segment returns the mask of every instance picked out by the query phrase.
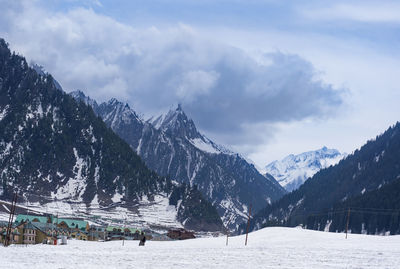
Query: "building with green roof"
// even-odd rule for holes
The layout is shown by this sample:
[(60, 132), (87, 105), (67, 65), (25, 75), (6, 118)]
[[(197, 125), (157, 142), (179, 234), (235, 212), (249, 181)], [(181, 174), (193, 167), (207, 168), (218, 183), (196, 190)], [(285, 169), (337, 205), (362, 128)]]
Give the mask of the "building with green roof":
[[(47, 227), (49, 225), (55, 225), (62, 229), (69, 230), (74, 230), (87, 231), (89, 230), (89, 226), (88, 222), (81, 219), (63, 218), (58, 218), (52, 215), (46, 216), (27, 215), (23, 214), (19, 214), (15, 220), (15, 224), (20, 224), (24, 223), (31, 222), (34, 224), (40, 224), (42, 225), (37, 225), (41, 228)], [(42, 226), (45, 225), (47, 226)]]
[(57, 226), (70, 229), (78, 229), (82, 231), (88, 231), (90, 227), (89, 228), (89, 224), (87, 221), (75, 219), (61, 218), (54, 218), (53, 221), (54, 224), (57, 224)]
[(15, 223), (32, 222), (46, 223), (50, 222), (50, 219), (46, 216), (41, 216), (29, 215), (19, 214), (16, 219), (15, 222)]

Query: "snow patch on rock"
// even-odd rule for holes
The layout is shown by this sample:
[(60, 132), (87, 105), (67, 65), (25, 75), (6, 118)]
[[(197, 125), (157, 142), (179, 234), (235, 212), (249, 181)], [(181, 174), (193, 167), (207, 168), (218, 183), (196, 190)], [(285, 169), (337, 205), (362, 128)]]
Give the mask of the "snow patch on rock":
[(8, 110), (9, 106), (7, 104), (4, 109), (0, 111), (0, 121), (4, 119), (6, 117)]

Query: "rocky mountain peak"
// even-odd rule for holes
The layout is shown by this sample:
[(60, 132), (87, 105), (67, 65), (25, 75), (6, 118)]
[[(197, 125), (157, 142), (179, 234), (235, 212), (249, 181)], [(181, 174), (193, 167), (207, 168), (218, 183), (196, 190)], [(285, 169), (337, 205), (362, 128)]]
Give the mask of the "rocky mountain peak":
[(98, 105), (96, 101), (85, 95), (83, 91), (78, 89), (70, 93), (70, 94), (75, 100), (80, 101), (86, 104), (87, 105), (91, 106), (94, 109), (95, 113), (98, 108)]
[(108, 105), (115, 106), (124, 106), (124, 103), (120, 101), (115, 98), (111, 98), (107, 103)]
[[(46, 76), (48, 74), (44, 67), (44, 66), (38, 64), (34, 62), (31, 62), (29, 66), (31, 68), (40, 76)], [(56, 89), (63, 91), (63, 90), (59, 82), (53, 78), (53, 83)]]
[(111, 98), (107, 103), (103, 103), (98, 107), (97, 113), (105, 120), (111, 121), (111, 127), (119, 126), (122, 122), (126, 124), (138, 124), (142, 125), (143, 121), (129, 105), (120, 101), (115, 98)]
[(150, 120), (151, 124), (156, 128), (170, 134), (174, 135), (175, 137), (179, 137), (183, 138), (190, 139), (202, 138), (202, 135), (198, 131), (192, 119), (188, 118), (183, 109), (181, 104), (178, 104), (177, 108), (169, 110), (167, 114), (162, 115), (158, 117), (154, 120)]
[(266, 172), (276, 178), (277, 180), (286, 190), (291, 191), (296, 189), (310, 177), (311, 177), (320, 170), (328, 167), (337, 163), (347, 155), (345, 154), (341, 154), (337, 149), (330, 149), (325, 146), (320, 149), (312, 151), (305, 152), (297, 155), (291, 154), (279, 161), (277, 160), (272, 162), (265, 167)]

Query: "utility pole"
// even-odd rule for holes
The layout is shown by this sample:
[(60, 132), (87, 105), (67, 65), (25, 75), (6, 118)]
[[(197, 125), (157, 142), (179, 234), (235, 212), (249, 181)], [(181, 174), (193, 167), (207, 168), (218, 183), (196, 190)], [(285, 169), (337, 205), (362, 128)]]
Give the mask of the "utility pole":
[(228, 245), (229, 231), (227, 227), (226, 232), (226, 246), (228, 246)]
[(228, 242), (229, 234), (230, 230), (229, 232), (229, 226), (232, 220), (232, 216), (231, 216), (228, 221), (225, 228), (226, 230), (226, 246), (228, 246)]
[(11, 232), (12, 228), (13, 220), (15, 212), (17, 200), (17, 194), (15, 191), (11, 205), (10, 212), (7, 229), (6, 232), (6, 236), (4, 242), (4, 246), (6, 247), (9, 245), (10, 241)]
[(245, 246), (247, 246), (248, 237), (248, 233), (250, 224), (251, 213), (251, 209), (252, 205), (250, 204), (248, 216), (248, 220), (247, 224), (246, 233)]
[(126, 214), (125, 216), (123, 228), (123, 237), (122, 246), (124, 246), (125, 236), (126, 222)]
[(56, 223), (55, 227), (56, 231), (56, 246), (58, 243), (58, 214), (57, 212), (56, 219)]
[(349, 223), (350, 213), (350, 208), (348, 208), (347, 220), (346, 227), (346, 238), (347, 240), (348, 230)]

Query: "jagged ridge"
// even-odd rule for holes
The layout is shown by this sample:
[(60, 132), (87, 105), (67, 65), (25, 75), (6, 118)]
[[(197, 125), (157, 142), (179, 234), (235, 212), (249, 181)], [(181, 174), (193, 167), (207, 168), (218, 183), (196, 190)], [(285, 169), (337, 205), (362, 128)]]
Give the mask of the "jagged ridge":
[(289, 192), (296, 189), (320, 170), (336, 164), (347, 155), (345, 154), (341, 154), (337, 149), (329, 149), (326, 147), (320, 148), (322, 149), (307, 152), (296, 155), (291, 154), (280, 161), (274, 161), (267, 165), (265, 168), (266, 173), (271, 175)]
[(277, 183), (273, 177), (264, 177), (256, 170), (254, 166), (248, 163), (240, 156), (213, 142), (198, 131), (193, 121), (187, 117), (180, 105), (166, 114), (144, 122), (128, 105), (114, 99), (99, 105), (81, 92), (73, 92), (72, 96), (92, 106), (98, 115), (140, 155), (148, 166), (160, 174), (191, 185), (197, 185), (199, 189), (218, 210), (225, 224), (236, 229), (238, 224), (242, 222), (246, 217), (248, 206), (252, 205), (255, 212), (267, 204), (281, 197), (286, 191)]

